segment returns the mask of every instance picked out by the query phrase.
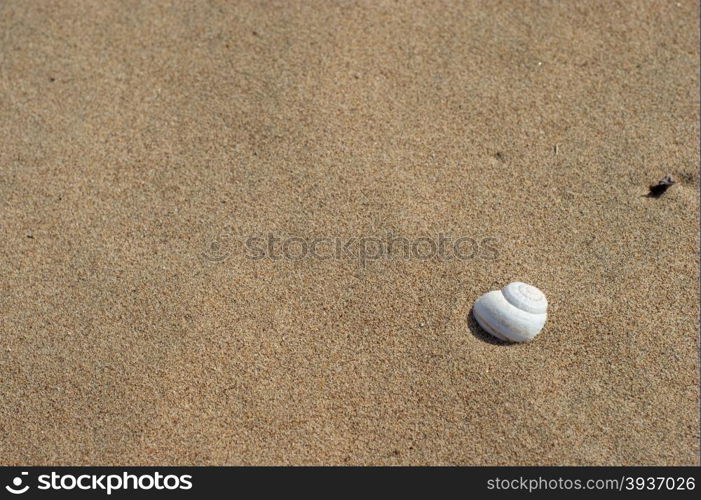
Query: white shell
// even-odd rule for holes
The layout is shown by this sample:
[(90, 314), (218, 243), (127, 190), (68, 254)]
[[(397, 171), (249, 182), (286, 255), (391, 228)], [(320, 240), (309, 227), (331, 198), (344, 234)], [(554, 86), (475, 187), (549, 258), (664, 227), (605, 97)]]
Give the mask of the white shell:
[(492, 291), (479, 297), (473, 307), (473, 313), (480, 326), (489, 333), (503, 341), (524, 342), (532, 340), (543, 328), (547, 319), (547, 300), (544, 294), (537, 288), (522, 282), (514, 282), (505, 286), (502, 290)]

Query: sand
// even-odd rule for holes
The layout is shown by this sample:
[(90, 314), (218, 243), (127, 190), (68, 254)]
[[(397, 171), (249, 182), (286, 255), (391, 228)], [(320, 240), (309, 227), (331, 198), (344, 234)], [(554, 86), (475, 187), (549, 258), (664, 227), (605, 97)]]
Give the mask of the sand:
[[(93, 1), (6, 1), (0, 4), (0, 453), (1, 464), (461, 464), (658, 465), (699, 464), (699, 9), (696, 1), (507, 2), (407, 1), (153, 2)], [(493, 249), (466, 259), (393, 257), (361, 261), (345, 254), (337, 258), (251, 259), (241, 244), (248, 236), (273, 234), (289, 238), (435, 237), (440, 233), (472, 238)], [(468, 315), (477, 296), (515, 280), (529, 282), (546, 292), (551, 305), (547, 327), (533, 343), (515, 346), (492, 342)], [(648, 186), (670, 173), (679, 181), (659, 199), (646, 198)]]

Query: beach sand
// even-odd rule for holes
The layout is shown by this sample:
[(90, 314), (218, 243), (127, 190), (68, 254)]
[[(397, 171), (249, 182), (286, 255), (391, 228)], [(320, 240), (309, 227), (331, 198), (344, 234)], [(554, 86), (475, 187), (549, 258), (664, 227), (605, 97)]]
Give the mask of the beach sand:
[[(0, 8), (0, 456), (1, 464), (449, 464), (660, 465), (699, 464), (699, 9), (696, 1), (505, 2), (410, 1), (151, 2), (93, 1), (3, 1)], [(435, 238), (440, 234), (475, 239), (482, 250), (470, 258), (388, 256), (363, 262), (351, 254), (317, 259), (290, 251), (290, 258), (250, 258), (244, 241), (252, 235), (292, 238), (297, 250), (313, 238)], [(477, 296), (519, 279), (543, 289), (550, 303), (548, 324), (534, 342), (514, 346), (492, 342), (468, 314)], [(658, 199), (646, 197), (648, 186), (670, 173), (679, 181)]]

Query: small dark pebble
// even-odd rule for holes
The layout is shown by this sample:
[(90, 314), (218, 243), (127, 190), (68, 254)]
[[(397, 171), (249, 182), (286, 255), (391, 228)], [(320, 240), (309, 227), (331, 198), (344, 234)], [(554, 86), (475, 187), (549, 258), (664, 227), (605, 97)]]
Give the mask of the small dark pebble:
[(34, 239), (33, 235), (27, 235), (26, 237), (30, 239)]
[(648, 197), (657, 198), (661, 197), (671, 185), (675, 184), (676, 181), (669, 175), (662, 179), (656, 184), (650, 186), (649, 189)]

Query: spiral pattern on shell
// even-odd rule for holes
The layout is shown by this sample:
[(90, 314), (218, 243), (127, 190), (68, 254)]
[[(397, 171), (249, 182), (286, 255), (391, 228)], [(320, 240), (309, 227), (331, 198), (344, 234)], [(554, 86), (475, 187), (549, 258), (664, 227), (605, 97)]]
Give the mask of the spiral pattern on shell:
[(544, 293), (537, 288), (522, 282), (514, 282), (507, 285), (501, 290), (493, 291), (483, 295), (475, 302), (473, 313), (480, 326), (486, 331), (501, 340), (515, 342), (525, 342), (534, 338), (543, 328), (547, 319), (547, 311), (548, 303)]

